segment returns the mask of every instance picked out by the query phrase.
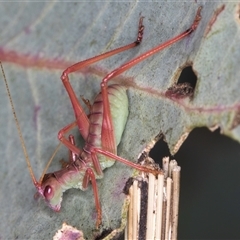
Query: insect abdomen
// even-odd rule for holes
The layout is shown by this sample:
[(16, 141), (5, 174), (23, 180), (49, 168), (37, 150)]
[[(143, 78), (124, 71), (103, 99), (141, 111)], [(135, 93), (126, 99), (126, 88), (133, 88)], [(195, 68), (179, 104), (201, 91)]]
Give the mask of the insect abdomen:
[[(117, 84), (108, 86), (108, 94), (111, 114), (114, 131), (116, 146), (120, 143), (121, 139), (126, 123), (128, 115), (128, 98), (126, 92), (126, 88)], [(97, 147), (101, 147), (101, 137), (102, 127), (103, 111), (103, 107), (102, 96), (100, 92), (96, 97), (91, 109), (91, 112), (89, 118), (90, 121), (89, 134), (87, 141), (90, 145)]]
[(124, 131), (128, 116), (128, 99), (126, 91), (126, 88), (120, 85), (115, 84), (108, 87), (109, 98), (111, 113), (114, 128), (114, 132), (116, 144), (117, 146), (120, 142), (122, 137), (123, 131)]

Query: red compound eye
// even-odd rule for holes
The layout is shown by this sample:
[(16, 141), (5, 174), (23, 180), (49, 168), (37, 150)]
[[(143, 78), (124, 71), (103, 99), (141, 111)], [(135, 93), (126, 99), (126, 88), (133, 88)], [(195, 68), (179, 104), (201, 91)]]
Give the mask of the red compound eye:
[(51, 186), (47, 185), (44, 190), (44, 197), (48, 200), (52, 198), (53, 194), (53, 190)]

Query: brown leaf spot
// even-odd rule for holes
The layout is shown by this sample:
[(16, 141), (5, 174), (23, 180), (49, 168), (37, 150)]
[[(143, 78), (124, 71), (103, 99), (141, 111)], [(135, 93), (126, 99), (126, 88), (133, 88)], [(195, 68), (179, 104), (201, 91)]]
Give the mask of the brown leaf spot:
[(182, 98), (191, 97), (193, 94), (193, 87), (188, 83), (181, 83), (177, 84), (173, 84), (170, 88), (169, 87), (165, 93), (166, 97), (178, 99)]

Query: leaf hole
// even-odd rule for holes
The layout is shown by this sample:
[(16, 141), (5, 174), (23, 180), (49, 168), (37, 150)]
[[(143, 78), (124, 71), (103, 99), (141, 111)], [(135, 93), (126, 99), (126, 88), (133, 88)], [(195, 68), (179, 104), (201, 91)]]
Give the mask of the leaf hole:
[(192, 87), (194, 91), (196, 85), (197, 79), (197, 77), (193, 70), (191, 64), (190, 66), (186, 66), (185, 69), (184, 67), (179, 77), (177, 84), (185, 83), (189, 83)]
[(195, 85), (196, 87), (197, 77), (193, 70), (191, 65), (190, 65), (183, 68), (179, 77), (177, 83), (175, 83), (166, 91), (165, 95), (170, 98), (181, 99), (181, 98), (192, 97), (194, 93)]
[(162, 167), (162, 159), (163, 157), (172, 156), (170, 152), (167, 144), (164, 138), (165, 137), (161, 137), (156, 143), (149, 153), (149, 156), (157, 163)]

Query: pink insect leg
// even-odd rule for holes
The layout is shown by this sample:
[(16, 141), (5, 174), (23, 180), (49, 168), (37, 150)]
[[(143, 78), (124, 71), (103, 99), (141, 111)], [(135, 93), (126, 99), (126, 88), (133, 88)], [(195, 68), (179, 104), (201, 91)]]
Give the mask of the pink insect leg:
[[(70, 140), (66, 138), (64, 134), (65, 134), (75, 127), (77, 126), (77, 121), (73, 122), (69, 124), (63, 128), (59, 131), (58, 136), (59, 140), (72, 152), (78, 155), (80, 155), (82, 151), (82, 150), (75, 146)], [(83, 113), (85, 114), (84, 111)]]
[(101, 206), (100, 204), (98, 191), (97, 184), (94, 172), (93, 171), (91, 168), (88, 168), (85, 173), (85, 175), (83, 181), (83, 188), (87, 188), (90, 179), (92, 186), (94, 195), (96, 210), (97, 210), (97, 214), (96, 229), (101, 223), (102, 215)]
[[(145, 59), (149, 57), (167, 47), (186, 37), (188, 35), (195, 31), (201, 19), (201, 15), (200, 14), (202, 7), (199, 7), (195, 17), (194, 21), (189, 29), (162, 44), (161, 44), (154, 48), (148, 51), (118, 68), (110, 73), (102, 80), (101, 84), (101, 88), (103, 99), (103, 121), (102, 134), (106, 140), (102, 143), (107, 143), (112, 142), (113, 134), (112, 135), (113, 129), (112, 120), (111, 118), (109, 100), (107, 90), (107, 85), (108, 81), (129, 69)], [(129, 166), (133, 167), (142, 171), (148, 171), (144, 166), (135, 165), (131, 162), (127, 160), (108, 152), (101, 149), (95, 149), (95, 151), (109, 157), (122, 162)], [(103, 147), (103, 149), (109, 149)], [(95, 154), (93, 150), (93, 155)]]
[[(142, 24), (143, 20), (142, 16), (139, 21), (139, 25), (138, 36), (136, 41), (132, 43), (127, 45), (110, 51), (94, 57), (77, 63), (71, 66), (64, 71), (61, 77), (63, 83), (67, 91), (73, 107), (77, 124), (80, 132), (84, 139), (86, 140), (87, 136), (88, 136), (89, 126), (89, 122), (88, 118), (79, 102), (75, 93), (69, 81), (69, 79), (68, 75), (73, 72), (80, 70), (80, 69), (85, 67), (96, 62), (114, 55), (132, 48), (140, 44), (142, 39), (144, 27)], [(64, 135), (72, 128), (68, 126), (66, 127), (65, 127), (61, 130), (60, 131), (58, 135), (59, 140), (73, 152), (77, 154), (79, 154), (79, 150), (73, 145), (71, 143)], [(112, 147), (113, 145), (113, 152), (116, 148), (115, 143), (115, 138), (112, 136), (111, 138), (113, 142)], [(112, 126), (110, 126), (110, 129), (112, 129)]]
[[(77, 155), (70, 150), (69, 151), (69, 162), (72, 163), (76, 161)], [(73, 135), (69, 135), (69, 140), (73, 146), (74, 144), (75, 146), (75, 140)]]
[[(68, 161), (66, 161), (62, 159), (61, 158), (60, 162), (62, 166), (62, 169), (67, 167), (68, 165), (69, 164), (74, 163), (76, 161), (77, 157), (77, 155), (70, 150), (69, 151), (69, 157)], [(75, 145), (75, 141), (74, 136), (70, 134), (68, 138), (72, 145)]]

